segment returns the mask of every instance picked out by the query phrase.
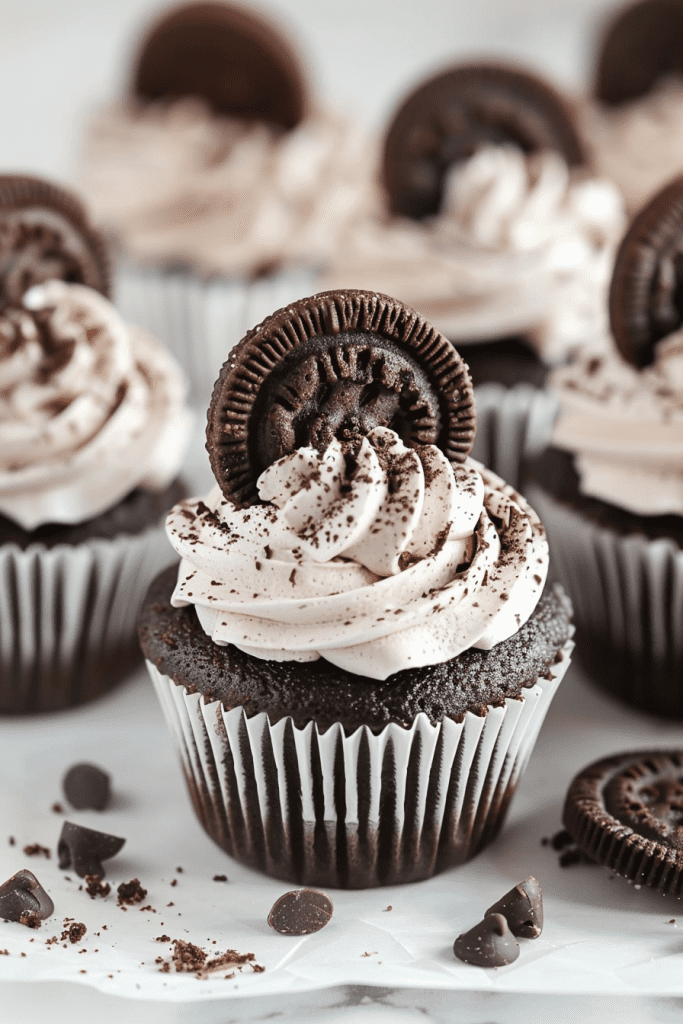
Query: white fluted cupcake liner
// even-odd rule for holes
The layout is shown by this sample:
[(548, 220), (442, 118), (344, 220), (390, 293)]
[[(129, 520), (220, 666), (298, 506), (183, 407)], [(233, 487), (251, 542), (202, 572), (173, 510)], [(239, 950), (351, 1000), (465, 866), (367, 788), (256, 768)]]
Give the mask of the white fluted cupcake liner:
[(0, 547), (0, 713), (22, 713), (56, 710), (75, 705), (102, 694), (127, 674), (141, 658), (136, 629), (138, 611), (154, 576), (177, 559), (161, 525), (136, 535), (122, 535), (112, 539), (95, 539), (73, 546), (61, 544), (51, 548), (36, 543), (23, 550), (13, 543)]
[(307, 269), (272, 274), (252, 281), (232, 281), (218, 278), (207, 280), (183, 271), (170, 271), (124, 264), (117, 269), (114, 284), (116, 304), (124, 319), (144, 327), (167, 346), (182, 366), (189, 382), (191, 402), (201, 408), (208, 407), (214, 383), (221, 367), (231, 350), (247, 332), (279, 308), (316, 291), (316, 273)]
[(477, 414), (477, 427), (471, 455), (495, 472), (513, 487), (519, 488), (524, 464), (538, 457), (548, 444), (558, 409), (557, 399), (550, 391), (537, 388), (529, 384), (518, 384), (510, 388), (500, 384), (488, 383), (474, 389)]
[(532, 751), (545, 714), (567, 668), (573, 644), (570, 640), (562, 649), (548, 678), (540, 678), (517, 699), (509, 699), (501, 706), (490, 706), (483, 717), (468, 712), (460, 723), (447, 718), (434, 727), (422, 712), (409, 729), (391, 723), (376, 735), (366, 726), (347, 736), (339, 723), (320, 734), (313, 723), (298, 729), (288, 717), (272, 725), (264, 712), (248, 718), (241, 707), (226, 711), (219, 701), (206, 701), (199, 693), (191, 693), (146, 662), (178, 751), (194, 808), (204, 829), (231, 856), (270, 875), (299, 883), (348, 888), (363, 888), (422, 879), (469, 858), (495, 837)]
[(547, 529), (553, 577), (561, 582), (573, 602), (578, 654), (594, 681), (624, 702), (659, 715), (683, 719), (683, 552), (673, 540), (650, 540), (640, 533), (626, 536), (595, 523), (532, 482), (525, 493)]

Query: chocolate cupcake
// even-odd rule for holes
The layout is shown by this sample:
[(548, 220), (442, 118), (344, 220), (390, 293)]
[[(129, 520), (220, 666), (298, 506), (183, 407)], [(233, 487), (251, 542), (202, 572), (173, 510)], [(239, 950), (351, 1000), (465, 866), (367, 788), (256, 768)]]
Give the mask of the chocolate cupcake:
[(141, 599), (155, 574), (174, 559), (162, 527), (165, 511), (184, 494), (177, 479), (191, 422), (184, 404), (185, 387), (179, 368), (153, 336), (124, 322), (104, 294), (110, 289), (106, 249), (76, 197), (40, 179), (0, 176), (0, 713), (25, 713), (66, 708), (105, 692), (139, 661), (134, 624)]
[(319, 108), (310, 97), (308, 78), (295, 47), (280, 29), (241, 5), (210, 0), (173, 6), (147, 28), (133, 59), (126, 96), (100, 113), (86, 137), (83, 186), (97, 219), (120, 243), (116, 279), (117, 299), (126, 317), (145, 326), (170, 346), (191, 380), (193, 400), (206, 407), (217, 367), (226, 356), (226, 338), (236, 342), (250, 326), (279, 306), (313, 289), (314, 273), (334, 252), (343, 223), (367, 203), (371, 179), (369, 149), (357, 129), (333, 112)]
[(640, 0), (618, 8), (602, 28), (597, 45), (591, 99), (584, 104), (581, 123), (587, 147), (596, 170), (613, 180), (620, 188), (630, 213), (635, 213), (670, 180), (683, 172), (683, 2), (679, 0)]
[(587, 351), (565, 368), (556, 370), (551, 382), (559, 398), (560, 412), (549, 450), (533, 469), (534, 480), (526, 490), (546, 525), (556, 568), (575, 605), (580, 656), (594, 680), (624, 702), (661, 716), (683, 719), (683, 632), (680, 624), (683, 596), (683, 338), (680, 306), (681, 270), (678, 254), (683, 244), (683, 178), (666, 187), (634, 220), (618, 251), (610, 295), (610, 313), (614, 345), (608, 353)]
[(466, 365), (451, 344), (412, 309), (377, 293), (344, 291), (318, 294), (276, 312), (242, 340), (221, 369), (208, 413), (207, 445), (217, 484), (206, 498), (178, 503), (166, 525), (182, 566), (157, 578), (141, 611), (139, 634), (149, 670), (176, 743), (195, 810), (204, 828), (227, 853), (262, 871), (301, 884), (356, 888), (418, 880), (467, 859), (496, 837), (550, 701), (566, 669), (572, 645), (568, 603), (559, 588), (544, 590), (548, 553), (542, 525), (521, 496), (469, 457), (475, 426), (473, 395)]
[(552, 420), (546, 400), (536, 397), (549, 365), (562, 361), (575, 344), (605, 333), (604, 300), (614, 251), (624, 225), (621, 199), (612, 184), (589, 177), (570, 105), (549, 84), (522, 68), (490, 62), (456, 65), (424, 81), (403, 100), (386, 131), (382, 160), (383, 193), (371, 218), (353, 221), (322, 284), (329, 287), (368, 287), (397, 296), (421, 312), (463, 351), (475, 386), (490, 385), (477, 395), (481, 415), (475, 455), (516, 485), (520, 455), (540, 453)]

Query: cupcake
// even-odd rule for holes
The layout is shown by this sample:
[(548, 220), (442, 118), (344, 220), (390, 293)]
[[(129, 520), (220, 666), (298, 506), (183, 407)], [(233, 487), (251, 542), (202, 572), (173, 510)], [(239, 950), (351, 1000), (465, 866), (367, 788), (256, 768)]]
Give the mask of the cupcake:
[(667, 183), (683, 172), (683, 44), (683, 3), (679, 0), (640, 0), (619, 9), (602, 31), (596, 58), (591, 100), (582, 107), (582, 126), (587, 147), (597, 172), (607, 176), (619, 186), (630, 213), (635, 213)]
[(162, 529), (166, 510), (184, 494), (177, 478), (191, 425), (184, 403), (185, 386), (179, 368), (161, 345), (143, 330), (126, 324), (103, 293), (109, 290), (105, 248), (74, 196), (36, 178), (0, 176), (0, 713), (19, 713), (63, 709), (105, 692), (139, 661), (135, 629), (137, 610), (153, 576), (175, 558)]
[(170, 9), (148, 28), (135, 56), (126, 97), (102, 110), (91, 126), (85, 142), (83, 187), (98, 222), (118, 241), (117, 300), (126, 317), (148, 328), (170, 346), (191, 380), (193, 401), (207, 405), (217, 366), (226, 358), (226, 339), (238, 340), (251, 324), (312, 287), (313, 273), (334, 249), (343, 223), (368, 200), (371, 177), (367, 148), (358, 130), (336, 114), (319, 108), (310, 100), (307, 77), (295, 50), (279, 30), (244, 7), (218, 1), (181, 4)]
[(579, 655), (595, 682), (629, 705), (669, 718), (683, 718), (683, 359), (680, 252), (683, 248), (683, 177), (660, 192), (634, 220), (618, 251), (610, 293), (610, 314), (614, 343), (609, 353), (585, 351), (568, 366), (555, 371), (551, 382), (561, 406), (550, 448), (534, 468), (534, 479), (526, 490), (546, 525), (556, 571), (575, 604)]
[(572, 631), (569, 604), (559, 588), (544, 589), (548, 560), (544, 530), (526, 500), (469, 456), (476, 421), (467, 367), (451, 344), (414, 311), (385, 296), (356, 290), (315, 294), (273, 314), (235, 347), (216, 381), (208, 416), (207, 447), (217, 484), (205, 498), (180, 502), (168, 516), (167, 533), (182, 562), (153, 583), (139, 619), (140, 644), (175, 741), (196, 814), (209, 835), (230, 855), (270, 875), (300, 883), (356, 888), (422, 879), (471, 857), (497, 835), (547, 709), (569, 663)]
[(498, 386), (478, 393), (481, 419), (476, 455), (515, 483), (521, 454), (540, 453), (549, 427), (548, 403), (531, 389), (543, 385), (548, 365), (563, 361), (572, 348), (589, 337), (605, 336), (605, 298), (615, 248), (624, 226), (621, 198), (612, 183), (589, 176), (570, 106), (550, 85), (523, 69), (492, 63), (472, 63), (449, 68), (417, 86), (400, 105), (387, 130), (382, 157), (382, 193), (371, 218), (353, 220), (322, 284), (331, 286), (369, 287), (398, 297), (420, 311), (462, 350), (475, 384), (527, 385), (511, 395)]

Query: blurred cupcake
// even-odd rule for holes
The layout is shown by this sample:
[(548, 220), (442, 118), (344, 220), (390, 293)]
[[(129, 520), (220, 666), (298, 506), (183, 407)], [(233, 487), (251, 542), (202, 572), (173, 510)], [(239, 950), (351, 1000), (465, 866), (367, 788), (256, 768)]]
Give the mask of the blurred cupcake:
[(367, 148), (358, 131), (332, 113), (315, 108), (309, 99), (307, 78), (290, 43), (274, 26), (245, 8), (219, 1), (182, 4), (167, 11), (148, 29), (135, 57), (127, 95), (95, 118), (86, 140), (83, 186), (97, 221), (119, 240), (121, 257), (116, 277), (117, 301), (125, 316), (144, 325), (169, 345), (191, 379), (193, 400), (207, 404), (216, 372), (230, 346), (271, 310), (312, 289), (313, 271), (333, 253), (342, 224), (369, 200), (370, 167)]
[(596, 682), (627, 703), (665, 717), (683, 718), (683, 338), (680, 296), (683, 277), (679, 256), (683, 248), (683, 178), (678, 179), (655, 197), (635, 219), (619, 249), (611, 287), (610, 308), (614, 345), (610, 353), (586, 351), (568, 366), (555, 371), (551, 383), (559, 398), (560, 413), (552, 438), (553, 446), (534, 468), (534, 480), (526, 490), (547, 527), (556, 572), (572, 598), (576, 612), (580, 656)]
[(143, 330), (125, 324), (103, 293), (109, 289), (105, 250), (76, 198), (40, 179), (0, 176), (0, 712), (19, 713), (61, 709), (102, 694), (136, 664), (135, 617), (142, 597), (155, 573), (175, 559), (163, 532), (163, 514), (184, 492), (177, 480), (191, 423), (184, 405), (185, 386), (179, 368), (160, 344)]
[(618, 185), (625, 199), (629, 212), (634, 213), (668, 182), (683, 172), (683, 0), (639, 0), (618, 10), (603, 29), (598, 47), (592, 98), (583, 108), (582, 127), (590, 157), (598, 173), (605, 175)]
[(548, 561), (544, 529), (522, 497), (468, 456), (474, 433), (474, 402), (466, 366), (451, 344), (418, 314), (388, 297), (357, 291), (321, 293), (277, 312), (244, 338), (221, 369), (208, 413), (207, 446), (217, 483), (207, 497), (177, 504), (167, 519), (168, 536), (183, 561), (154, 582), (141, 614), (139, 633), (151, 676), (179, 751), (191, 797), (202, 827), (232, 856), (269, 874), (301, 883), (356, 888), (419, 880), (469, 858), (497, 835), (549, 704), (567, 666), (572, 645), (568, 603), (559, 588), (544, 590)]
[[(403, 101), (386, 134), (382, 164), (383, 191), (372, 217), (353, 221), (322, 284), (326, 286), (368, 287), (401, 298), (423, 314), (461, 348), (475, 384), (499, 384), (476, 392), (481, 422), (474, 454), (516, 484), (520, 458), (541, 452), (552, 420), (552, 406), (533, 389), (543, 384), (548, 366), (563, 361), (571, 349), (588, 338), (606, 335), (605, 299), (614, 252), (624, 225), (621, 198), (613, 184), (589, 176), (569, 105), (547, 83), (519, 68), (487, 63), (455, 66), (424, 82)], [(507, 389), (520, 384), (527, 385), (510, 394)]]

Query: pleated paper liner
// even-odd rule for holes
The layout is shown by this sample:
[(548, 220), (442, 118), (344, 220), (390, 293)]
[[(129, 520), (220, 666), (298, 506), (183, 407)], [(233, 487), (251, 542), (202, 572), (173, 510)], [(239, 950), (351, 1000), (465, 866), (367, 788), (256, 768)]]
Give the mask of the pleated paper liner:
[(625, 536), (596, 524), (550, 495), (536, 483), (527, 487), (527, 496), (547, 529), (554, 577), (562, 583), (573, 603), (578, 656), (595, 683), (628, 705), (667, 718), (683, 719), (683, 552), (674, 541), (649, 539), (639, 534)]
[(167, 346), (180, 363), (190, 383), (190, 401), (204, 410), (208, 406), (218, 372), (233, 346), (249, 331), (277, 309), (316, 291), (316, 275), (314, 271), (301, 270), (276, 273), (249, 281), (232, 281), (220, 278), (204, 279), (185, 271), (170, 271), (125, 264), (118, 268), (115, 278), (115, 302), (125, 321), (143, 326)]
[(363, 726), (347, 737), (339, 723), (320, 734), (312, 722), (298, 729), (289, 717), (272, 725), (264, 712), (248, 718), (241, 707), (226, 711), (220, 703), (189, 692), (146, 662), (178, 751), (194, 808), (204, 829), (227, 853), (253, 868), (294, 883), (346, 888), (362, 888), (421, 880), (468, 859), (495, 838), (532, 750), (545, 715), (568, 666), (573, 645), (570, 640), (560, 651), (552, 672), (500, 707), (490, 706), (483, 717), (468, 712), (461, 723), (447, 718), (434, 727), (422, 712), (409, 729), (390, 723), (378, 734)]
[(530, 384), (518, 384), (510, 388), (500, 384), (488, 383), (479, 386), (474, 390), (477, 414), (477, 427), (471, 455), (500, 476), (511, 486), (519, 488), (525, 463), (538, 457), (547, 446), (558, 409), (557, 399), (550, 391), (539, 389)]
[(11, 543), (0, 548), (0, 713), (27, 713), (65, 709), (99, 696), (121, 680), (142, 658), (137, 640), (136, 625), (138, 611), (151, 582), (160, 570), (177, 560), (162, 525), (135, 535), (124, 535), (111, 539), (95, 539), (75, 546), (61, 545), (50, 548), (38, 543), (23, 550)]

